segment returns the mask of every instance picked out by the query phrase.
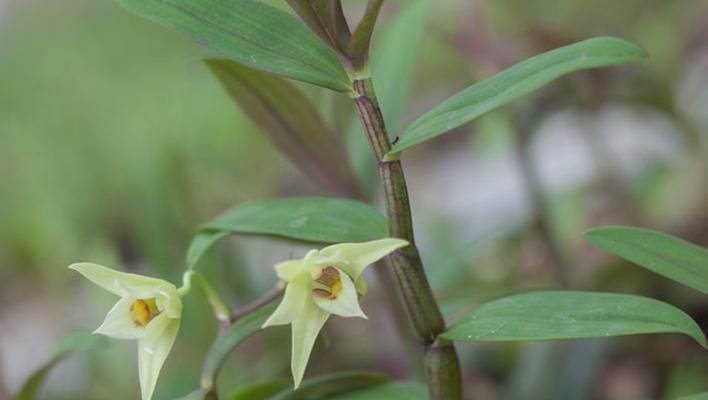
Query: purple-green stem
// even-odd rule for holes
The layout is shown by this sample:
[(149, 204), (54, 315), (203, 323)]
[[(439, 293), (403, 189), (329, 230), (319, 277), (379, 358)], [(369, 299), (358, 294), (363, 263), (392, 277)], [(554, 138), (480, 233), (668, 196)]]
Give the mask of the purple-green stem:
[(421, 259), (415, 244), (408, 192), (402, 165), (399, 159), (388, 159), (386, 156), (391, 146), (371, 78), (354, 80), (352, 96), (365, 132), (372, 148), (378, 164), (378, 168), (385, 194), (389, 231), (389, 236), (407, 240), (410, 245), (393, 253), (389, 256), (406, 308), (424, 352), (424, 368), (429, 388), (430, 400), (461, 400), (461, 384), (459, 362), (455, 348), (453, 343), (438, 336), (445, 331), (445, 322), (426, 277)]

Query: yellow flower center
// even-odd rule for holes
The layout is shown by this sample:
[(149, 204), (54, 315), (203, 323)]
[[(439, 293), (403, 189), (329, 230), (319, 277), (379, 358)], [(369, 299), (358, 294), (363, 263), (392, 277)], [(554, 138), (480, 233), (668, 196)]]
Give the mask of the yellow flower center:
[(159, 312), (157, 309), (154, 299), (139, 299), (131, 303), (129, 310), (131, 319), (136, 327), (145, 327)]
[(327, 290), (323, 289), (314, 289), (313, 292), (320, 297), (325, 297), (331, 300), (335, 300), (342, 289), (342, 283), (339, 271), (334, 266), (328, 266), (322, 269), (321, 274), (315, 281), (323, 285), (328, 288)]

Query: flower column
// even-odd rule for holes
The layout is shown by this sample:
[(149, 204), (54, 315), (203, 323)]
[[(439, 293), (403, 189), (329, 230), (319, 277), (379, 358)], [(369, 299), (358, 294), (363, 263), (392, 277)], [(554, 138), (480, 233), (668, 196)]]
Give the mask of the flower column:
[(386, 205), (390, 236), (407, 240), (410, 245), (391, 254), (390, 258), (408, 312), (425, 353), (425, 369), (431, 399), (457, 400), (461, 398), (461, 384), (458, 358), (453, 344), (439, 336), (445, 329), (445, 322), (434, 297), (424, 272), (422, 262), (414, 241), (412, 220), (405, 178), (400, 160), (396, 157), (391, 160), (386, 156), (391, 147), (384, 121), (370, 78), (356, 79), (352, 96), (358, 111), (360, 119), (375, 155), (386, 198)]

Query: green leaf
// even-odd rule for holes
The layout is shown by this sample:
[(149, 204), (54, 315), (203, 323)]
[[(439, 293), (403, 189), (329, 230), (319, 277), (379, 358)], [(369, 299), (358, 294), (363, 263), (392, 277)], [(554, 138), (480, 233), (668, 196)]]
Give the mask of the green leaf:
[(189, 265), (195, 265), (208, 248), (205, 244), (212, 245), (223, 236), (223, 232), (246, 234), (273, 235), (294, 240), (323, 243), (360, 242), (384, 238), (388, 236), (386, 219), (378, 210), (366, 204), (352, 200), (329, 198), (307, 197), (303, 198), (292, 198), (249, 203), (235, 207), (206, 224), (190, 245), (188, 252)]
[(341, 0), (286, 0), (290, 6), (313, 32), (325, 43), (331, 48), (345, 54), (347, 49), (351, 34), (342, 9)]
[(231, 400), (268, 400), (274, 395), (281, 392), (293, 384), (291, 381), (283, 380), (264, 382), (253, 384), (239, 388), (231, 395)]
[(614, 226), (592, 229), (584, 234), (585, 239), (601, 249), (640, 265), (656, 273), (695, 289), (708, 295), (708, 250), (670, 235), (654, 231), (639, 228)]
[(296, 17), (261, 2), (252, 0), (114, 0), (119, 4), (140, 15), (171, 28), (233, 60), (256, 69), (311, 83), (338, 91), (348, 92), (351, 88), (351, 82), (334, 52), (313, 35)]
[(601, 37), (583, 41), (535, 56), (507, 69), (492, 77), (479, 82), (454, 95), (421, 116), (408, 127), (398, 143), (391, 149), (390, 154), (398, 153), (408, 148), (436, 137), (535, 90), (557, 78), (574, 71), (622, 64), (647, 57), (646, 51), (624, 40), (608, 37)]
[(332, 193), (345, 197), (357, 197), (361, 193), (355, 176), (349, 164), (347, 155), (338, 135), (336, 135), (326, 126), (317, 110), (308, 99), (292, 84), (278, 77), (252, 69), (231, 61), (213, 59), (206, 62), (210, 69), (219, 79), (232, 98), (238, 103), (245, 114), (260, 127), (262, 132), (276, 148), (304, 173)]
[(63, 338), (58, 345), (53, 357), (38, 369), (25, 381), (16, 397), (17, 400), (32, 400), (37, 399), (42, 386), (52, 369), (67, 357), (76, 352), (91, 350), (105, 344), (105, 337), (98, 335), (94, 335), (89, 332), (83, 331), (76, 331)]
[(682, 333), (691, 337), (706, 348), (706, 339), (698, 325), (686, 314), (674, 306), (649, 298), (619, 294), (564, 291), (549, 291), (520, 294), (500, 299), (483, 305), (456, 323), (441, 336), (448, 339), (459, 341), (511, 341), (585, 338), (654, 333)]
[(276, 305), (274, 301), (250, 313), (245, 315), (229, 326), (229, 328), (215, 339), (210, 348), (206, 356), (202, 370), (201, 383), (202, 388), (208, 389), (212, 388), (220, 369), (228, 355), (242, 342), (247, 338), (261, 329), (262, 325), (274, 310)]
[(300, 400), (329, 398), (333, 395), (354, 390), (383, 384), (389, 381), (387, 377), (382, 375), (368, 372), (350, 371), (352, 372), (342, 372), (325, 375), (303, 381), (300, 387), (296, 390), (289, 389), (279, 393), (271, 398), (273, 400)]
[(428, 391), (426, 385), (412, 382), (393, 382), (375, 386), (370, 388), (360, 389), (337, 395), (327, 398), (330, 400), (368, 400), (375, 399), (398, 400), (428, 400)]
[(383, 0), (372, 0), (369, 3), (362, 19), (353, 33), (349, 47), (349, 57), (355, 70), (360, 70), (366, 67), (368, 63), (369, 48), (374, 29), (381, 7), (383, 4)]
[(190, 244), (186, 257), (186, 262), (188, 269), (193, 269), (208, 249), (221, 239), (229, 235), (228, 231), (206, 229), (201, 231), (195, 236)]

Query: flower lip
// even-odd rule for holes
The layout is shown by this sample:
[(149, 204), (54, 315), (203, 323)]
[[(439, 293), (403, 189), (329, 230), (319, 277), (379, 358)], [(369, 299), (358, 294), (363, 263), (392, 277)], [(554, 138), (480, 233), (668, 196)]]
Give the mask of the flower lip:
[(129, 313), (132, 320), (136, 327), (144, 327), (158, 315), (160, 314), (154, 298), (149, 299), (138, 299), (132, 302), (129, 307)]
[(343, 287), (340, 272), (335, 266), (327, 266), (322, 269), (319, 277), (314, 281), (326, 287), (326, 288), (315, 287), (312, 293), (321, 298), (327, 298), (331, 300), (336, 299)]

